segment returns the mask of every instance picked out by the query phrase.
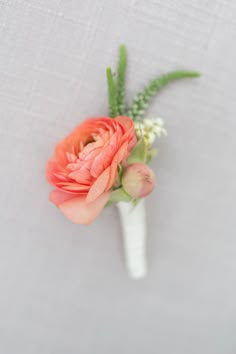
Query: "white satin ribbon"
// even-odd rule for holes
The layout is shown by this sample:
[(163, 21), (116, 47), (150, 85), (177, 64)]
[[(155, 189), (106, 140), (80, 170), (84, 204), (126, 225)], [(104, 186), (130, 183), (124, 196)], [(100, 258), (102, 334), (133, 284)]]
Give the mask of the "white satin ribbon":
[(145, 203), (143, 198), (134, 208), (133, 203), (127, 202), (119, 202), (117, 205), (120, 215), (121, 222), (123, 234), (123, 241), (125, 256), (126, 266), (129, 273), (132, 278), (142, 278), (146, 275), (147, 271), (146, 252), (146, 222)]

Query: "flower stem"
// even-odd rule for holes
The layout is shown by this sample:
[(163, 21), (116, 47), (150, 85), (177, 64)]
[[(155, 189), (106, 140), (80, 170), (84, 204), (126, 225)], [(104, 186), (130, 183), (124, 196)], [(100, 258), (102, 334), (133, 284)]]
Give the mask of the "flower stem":
[(108, 92), (109, 110), (110, 117), (114, 118), (115, 117), (117, 116), (118, 112), (117, 108), (116, 91), (115, 81), (114, 80), (111, 69), (109, 66), (106, 71), (107, 78)]
[(120, 115), (124, 115), (125, 107), (126, 107), (125, 94), (125, 78), (127, 63), (127, 58), (126, 47), (122, 44), (119, 49), (119, 59), (117, 69), (117, 80), (116, 84), (117, 90), (117, 102), (118, 114)]

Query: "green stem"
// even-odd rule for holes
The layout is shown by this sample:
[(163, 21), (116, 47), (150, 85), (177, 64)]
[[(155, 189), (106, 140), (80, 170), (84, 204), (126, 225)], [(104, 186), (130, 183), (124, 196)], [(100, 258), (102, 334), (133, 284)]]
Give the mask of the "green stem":
[(115, 81), (114, 80), (111, 69), (109, 66), (106, 71), (107, 80), (108, 90), (109, 111), (110, 117), (116, 117), (118, 114), (117, 108), (116, 91)]
[(122, 44), (119, 49), (119, 59), (117, 69), (117, 86), (116, 84), (117, 90), (117, 102), (118, 114), (120, 115), (124, 115), (126, 103), (125, 100), (125, 78), (127, 63), (127, 56), (126, 47)]

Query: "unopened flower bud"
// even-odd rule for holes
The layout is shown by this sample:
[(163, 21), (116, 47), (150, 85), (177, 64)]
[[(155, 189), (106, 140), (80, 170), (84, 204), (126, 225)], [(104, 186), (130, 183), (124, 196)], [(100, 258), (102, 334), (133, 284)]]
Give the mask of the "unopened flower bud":
[(133, 163), (135, 164), (128, 165), (128, 166), (125, 171), (122, 178), (122, 184), (124, 189), (128, 194), (134, 198), (141, 198), (146, 196), (152, 192), (155, 186), (155, 177), (154, 173), (150, 168), (149, 166), (143, 163)]

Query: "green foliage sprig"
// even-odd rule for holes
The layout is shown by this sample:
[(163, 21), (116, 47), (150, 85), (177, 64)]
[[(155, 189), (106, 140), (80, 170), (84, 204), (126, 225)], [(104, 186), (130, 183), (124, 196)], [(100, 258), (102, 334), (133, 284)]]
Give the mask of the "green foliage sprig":
[(106, 71), (107, 78), (108, 92), (109, 110), (110, 117), (114, 118), (115, 117), (118, 115), (117, 105), (116, 92), (116, 87), (112, 72), (110, 67), (108, 67)]
[(106, 72), (107, 76), (108, 92), (109, 109), (109, 113), (111, 117), (115, 117), (118, 115), (126, 115), (133, 119), (134, 121), (141, 120), (145, 113), (148, 108), (152, 98), (164, 87), (170, 83), (174, 81), (186, 78), (195, 78), (200, 76), (199, 72), (185, 71), (173, 71), (166, 74), (162, 75), (155, 79), (149, 82), (149, 84), (140, 92), (136, 95), (130, 107), (127, 110), (126, 104), (125, 85), (125, 81), (127, 62), (127, 56), (126, 47), (122, 44), (119, 49), (119, 58), (117, 68), (117, 79), (114, 78), (110, 67), (108, 67)]
[(180, 79), (189, 78), (193, 78), (201, 76), (199, 73), (190, 71), (174, 71), (163, 75), (151, 81), (142, 91), (138, 93), (134, 99), (132, 104), (128, 111), (127, 115), (134, 120), (138, 120), (142, 118), (145, 112), (149, 105), (152, 98), (164, 87), (168, 84)]
[(125, 87), (125, 79), (127, 63), (127, 56), (126, 49), (124, 45), (121, 45), (120, 48), (119, 54), (119, 58), (117, 70), (117, 102), (118, 114), (120, 115), (124, 115), (126, 107)]

